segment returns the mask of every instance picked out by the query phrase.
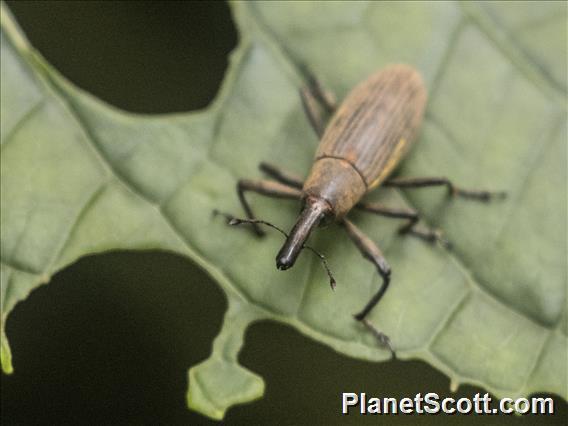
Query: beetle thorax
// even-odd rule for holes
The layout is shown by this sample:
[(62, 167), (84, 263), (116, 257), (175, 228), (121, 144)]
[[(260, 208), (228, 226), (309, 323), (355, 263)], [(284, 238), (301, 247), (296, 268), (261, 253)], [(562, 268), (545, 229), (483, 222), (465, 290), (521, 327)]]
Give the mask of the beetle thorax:
[(365, 182), (354, 166), (344, 159), (327, 157), (329, 158), (321, 158), (315, 162), (303, 188), (306, 197), (313, 197), (325, 200), (330, 205), (334, 219), (339, 220), (345, 216), (363, 196), (367, 189)]

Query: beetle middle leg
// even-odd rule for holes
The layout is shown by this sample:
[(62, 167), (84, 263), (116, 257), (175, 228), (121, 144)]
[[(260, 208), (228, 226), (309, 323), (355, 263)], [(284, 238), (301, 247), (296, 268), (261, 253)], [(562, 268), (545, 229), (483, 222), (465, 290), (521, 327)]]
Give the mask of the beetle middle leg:
[(384, 182), (384, 186), (403, 188), (418, 188), (436, 186), (446, 186), (448, 190), (449, 195), (453, 197), (458, 196), (465, 198), (473, 199), (486, 202), (492, 199), (505, 199), (506, 193), (502, 191), (494, 191), (478, 190), (464, 189), (456, 186), (448, 179), (444, 177), (433, 177), (413, 178), (401, 177), (399, 178), (391, 178)]
[[(281, 183), (268, 180), (256, 180), (240, 179), (237, 184), (237, 190), (238, 196), (248, 219), (256, 219), (250, 205), (245, 197), (245, 192), (250, 191), (263, 195), (276, 198), (291, 199), (301, 199), (301, 190)], [(258, 236), (262, 236), (266, 233), (254, 222), (251, 227)]]
[(380, 276), (382, 277), (383, 281), (379, 289), (359, 313), (355, 314), (354, 318), (365, 325), (379, 341), (382, 344), (388, 347), (394, 355), (388, 336), (376, 329), (366, 318), (371, 311), (378, 303), (385, 293), (389, 285), (391, 272), (390, 267), (378, 246), (348, 219), (344, 219), (341, 223), (343, 225), (351, 239), (365, 258), (375, 265)]
[(407, 224), (401, 226), (398, 230), (400, 234), (406, 234), (415, 236), (431, 243), (438, 242), (447, 248), (451, 245), (449, 242), (443, 238), (442, 233), (439, 229), (434, 229), (423, 226), (419, 227), (417, 226), (419, 219), (419, 214), (416, 210), (407, 208), (391, 208), (378, 203), (359, 202), (356, 206), (359, 209), (368, 212), (391, 218), (404, 219), (408, 220)]

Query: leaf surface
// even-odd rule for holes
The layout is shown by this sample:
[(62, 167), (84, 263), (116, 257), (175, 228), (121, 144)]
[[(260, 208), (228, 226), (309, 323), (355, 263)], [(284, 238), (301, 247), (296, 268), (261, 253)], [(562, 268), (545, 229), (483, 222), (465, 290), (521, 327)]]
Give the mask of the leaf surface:
[[(553, 2), (509, 4), (447, 3), (233, 2), (232, 6), (241, 37), (218, 97), (208, 109), (196, 113), (155, 116), (134, 115), (112, 108), (68, 83), (30, 47), (3, 4), (2, 8), (1, 75), (2, 366), (6, 373), (12, 371), (11, 356), (4, 331), (5, 320), (15, 305), (57, 272), (83, 255), (121, 249), (160, 249), (185, 255), (206, 269), (225, 291), (229, 308), (209, 359), (189, 370), (188, 405), (220, 420), (229, 406), (261, 397), (265, 387), (261, 378), (237, 363), (247, 325), (254, 321), (269, 319), (283, 322), (346, 355), (379, 362), (390, 357), (352, 317), (380, 285), (380, 279), (337, 226), (317, 232), (311, 242), (328, 256), (339, 285), (332, 293), (317, 259), (304, 254), (293, 269), (283, 274), (274, 268), (274, 256), (283, 240), (275, 233), (260, 241), (211, 217), (212, 209), (241, 212), (234, 189), (237, 178), (258, 176), (258, 162), (269, 161), (305, 176), (318, 143), (302, 112), (297, 90), (303, 83), (302, 66), (307, 66), (342, 98), (359, 80), (386, 64), (405, 61), (421, 71), (429, 89), (430, 99), (420, 140), (399, 171), (402, 176), (446, 175), (462, 186), (507, 189), (508, 200), (490, 205), (463, 200), (448, 201), (440, 189), (399, 192), (389, 189), (378, 190), (369, 197), (391, 205), (417, 207), (427, 224), (442, 228), (455, 248), (451, 253), (396, 233), (397, 221), (355, 213), (351, 218), (381, 246), (393, 270), (392, 287), (369, 319), (390, 336), (400, 359), (420, 358), (449, 375), (453, 387), (465, 382), (477, 384), (498, 395), (527, 395), (534, 392), (553, 392), (567, 399), (566, 228), (566, 4)], [(251, 197), (258, 216), (290, 228), (298, 211), (297, 203)]]

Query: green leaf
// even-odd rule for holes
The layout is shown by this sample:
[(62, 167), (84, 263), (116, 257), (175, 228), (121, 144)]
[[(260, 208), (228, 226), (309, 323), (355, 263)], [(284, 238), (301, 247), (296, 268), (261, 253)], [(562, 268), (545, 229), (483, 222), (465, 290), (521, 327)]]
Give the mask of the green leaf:
[[(395, 222), (354, 212), (351, 218), (381, 246), (393, 269), (392, 287), (369, 319), (390, 336), (399, 358), (424, 360), (450, 376), (453, 388), (464, 382), (482, 386), (500, 397), (552, 391), (567, 399), (566, 197), (566, 3), (521, 3), (239, 2), (231, 3), (241, 36), (221, 91), (211, 107), (198, 113), (143, 116), (116, 110), (69, 84), (30, 47), (2, 4), (1, 184), (2, 368), (7, 374), (13, 369), (4, 326), (8, 314), (28, 293), (83, 255), (119, 249), (161, 249), (185, 255), (208, 271), (226, 293), (229, 308), (209, 359), (189, 370), (189, 406), (219, 420), (230, 406), (260, 397), (265, 389), (261, 378), (237, 364), (244, 334), (250, 322), (267, 319), (281, 321), (344, 354), (372, 361), (388, 360), (389, 355), (352, 317), (378, 287), (381, 279), (336, 226), (316, 233), (312, 243), (327, 255), (339, 282), (333, 293), (316, 258), (304, 255), (293, 269), (284, 273), (276, 271), (273, 257), (283, 240), (275, 233), (260, 241), (211, 217), (212, 209), (241, 212), (234, 188), (238, 177), (256, 176), (259, 161), (274, 162), (297, 173), (307, 174), (317, 142), (302, 112), (297, 92), (303, 82), (300, 66), (305, 64), (341, 97), (356, 83), (387, 63), (406, 62), (420, 70), (429, 88), (430, 99), (420, 140), (399, 171), (401, 175), (445, 175), (465, 186), (508, 190), (508, 200), (490, 205), (463, 200), (448, 201), (440, 189), (399, 192), (383, 188), (370, 196), (387, 204), (416, 207), (429, 225), (443, 228), (455, 247), (451, 253), (418, 240), (397, 235)], [(258, 215), (286, 228), (292, 225), (298, 208), (297, 203), (253, 197)]]

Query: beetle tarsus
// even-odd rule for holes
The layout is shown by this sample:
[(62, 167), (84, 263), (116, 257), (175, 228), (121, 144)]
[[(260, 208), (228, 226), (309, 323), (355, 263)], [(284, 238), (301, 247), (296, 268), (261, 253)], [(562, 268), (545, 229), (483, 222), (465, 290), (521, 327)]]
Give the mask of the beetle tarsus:
[(414, 224), (411, 226), (405, 225), (398, 230), (399, 234), (404, 235), (411, 235), (419, 238), (430, 243), (438, 243), (442, 247), (446, 249), (452, 249), (452, 243), (446, 239), (443, 234), (443, 231), (439, 229), (432, 229), (425, 227), (419, 227)]
[(234, 216), (228, 213), (222, 212), (217, 209), (213, 209), (212, 212), (212, 217), (220, 216), (224, 217), (227, 223), (229, 223), (233, 218), (234, 220)]
[(376, 338), (380, 345), (386, 348), (391, 352), (393, 359), (397, 357), (392, 346), (390, 338), (387, 335), (380, 331), (365, 318), (359, 319), (357, 315), (354, 315), (355, 319), (359, 322), (363, 324), (371, 333)]
[(463, 198), (481, 201), (482, 202), (488, 202), (494, 200), (502, 200), (507, 197), (507, 193), (504, 191), (480, 191), (460, 189), (454, 187), (451, 195), (454, 197), (458, 196)]
[(446, 186), (448, 191), (448, 196), (452, 198), (459, 197), (484, 202), (488, 202), (494, 199), (501, 200), (507, 197), (507, 193), (504, 191), (492, 191), (469, 189), (464, 189), (457, 186), (446, 177), (421, 177), (417, 178), (413, 177), (398, 177), (386, 180), (383, 186), (387, 186), (401, 188), (420, 188), (438, 186)]

